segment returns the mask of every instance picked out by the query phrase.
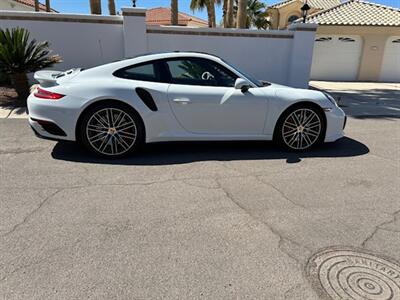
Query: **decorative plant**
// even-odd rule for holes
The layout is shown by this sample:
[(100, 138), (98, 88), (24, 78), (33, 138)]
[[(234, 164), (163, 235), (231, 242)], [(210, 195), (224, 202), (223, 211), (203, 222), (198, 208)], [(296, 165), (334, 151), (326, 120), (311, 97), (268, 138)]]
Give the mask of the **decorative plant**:
[(26, 99), (29, 94), (29, 87), (27, 73), (33, 72), (50, 66), (61, 61), (61, 57), (57, 55), (50, 55), (49, 44), (47, 41), (43, 42), (38, 42), (34, 39), (30, 39), (30, 34), (25, 28), (1, 29), (0, 27), (0, 72), (5, 73), (10, 75), (11, 80), (18, 95), (19, 99)]

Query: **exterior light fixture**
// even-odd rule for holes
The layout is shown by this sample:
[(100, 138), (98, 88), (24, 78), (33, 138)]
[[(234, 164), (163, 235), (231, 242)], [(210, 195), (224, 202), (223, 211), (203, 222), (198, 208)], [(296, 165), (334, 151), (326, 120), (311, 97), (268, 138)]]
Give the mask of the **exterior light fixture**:
[(310, 11), (310, 7), (307, 3), (307, 0), (306, 1), (305, 3), (301, 8), (303, 20), (303, 23), (306, 23), (306, 19), (308, 11), (309, 9)]

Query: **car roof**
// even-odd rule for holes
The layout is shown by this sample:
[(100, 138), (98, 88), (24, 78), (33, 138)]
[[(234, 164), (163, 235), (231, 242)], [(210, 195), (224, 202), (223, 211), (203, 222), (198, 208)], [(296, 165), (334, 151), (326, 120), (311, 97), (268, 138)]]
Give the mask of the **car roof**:
[(131, 58), (128, 58), (121, 61), (128, 63), (128, 65), (138, 63), (154, 60), (161, 59), (165, 59), (179, 57), (201, 57), (216, 60), (214, 59), (221, 60), (218, 56), (211, 54), (203, 52), (185, 51), (175, 51), (171, 52), (149, 53), (139, 55)]

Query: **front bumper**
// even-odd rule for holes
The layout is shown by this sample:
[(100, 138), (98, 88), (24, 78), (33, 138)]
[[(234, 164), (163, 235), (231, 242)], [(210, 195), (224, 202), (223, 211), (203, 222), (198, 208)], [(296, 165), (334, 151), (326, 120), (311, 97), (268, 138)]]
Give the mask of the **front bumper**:
[(325, 112), (326, 115), (327, 125), (326, 133), (325, 138), (325, 142), (332, 142), (337, 140), (343, 137), (344, 135), (344, 129), (346, 125), (347, 118), (343, 110), (336, 106), (330, 110)]

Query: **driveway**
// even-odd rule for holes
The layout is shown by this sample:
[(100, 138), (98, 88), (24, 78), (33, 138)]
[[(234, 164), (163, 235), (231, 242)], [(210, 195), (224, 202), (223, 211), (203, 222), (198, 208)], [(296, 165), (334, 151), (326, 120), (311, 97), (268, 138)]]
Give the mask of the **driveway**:
[(340, 299), (345, 294), (351, 299), (371, 295), (400, 297), (400, 230), (400, 124), (397, 99), (387, 100), (396, 90), (380, 91), (375, 100), (382, 104), (382, 113), (367, 113), (373, 102), (363, 103), (366, 92), (334, 88), (333, 92), (341, 94), (349, 112), (360, 112), (349, 118), (344, 139), (303, 154), (281, 152), (266, 142), (180, 143), (148, 145), (143, 152), (125, 160), (107, 161), (92, 158), (72, 144), (40, 140), (34, 137), (24, 119), (0, 119), (0, 297), (6, 299), (152, 299), (156, 298), (179, 299)]
[(400, 112), (400, 83), (385, 83), (363, 82), (339, 82), (317, 81), (311, 81), (310, 86), (315, 89), (324, 90), (334, 95), (344, 110), (351, 116), (360, 118), (373, 116), (377, 117), (394, 116), (399, 116)]

